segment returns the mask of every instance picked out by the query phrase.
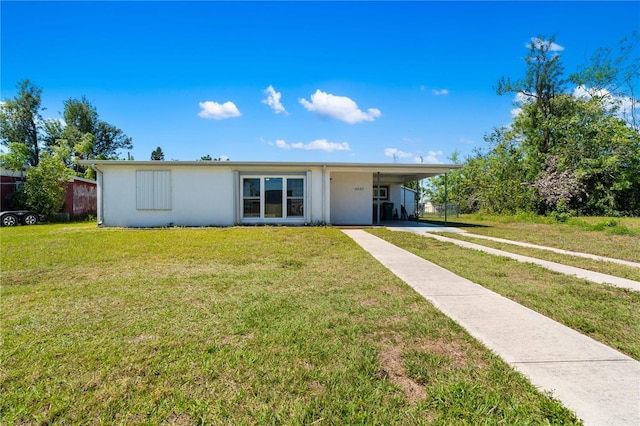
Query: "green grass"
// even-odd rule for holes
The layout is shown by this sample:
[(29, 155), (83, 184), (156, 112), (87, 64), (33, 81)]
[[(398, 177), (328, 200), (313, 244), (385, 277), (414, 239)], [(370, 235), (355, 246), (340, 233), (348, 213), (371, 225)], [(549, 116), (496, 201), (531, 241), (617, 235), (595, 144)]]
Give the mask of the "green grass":
[(495, 256), (407, 232), (390, 231), (385, 229), (370, 230), (375, 235), (416, 254), (455, 273), (549, 317), (622, 352), (640, 361), (640, 292), (597, 284), (551, 271), (536, 265), (523, 263), (505, 257)]
[(459, 233), (443, 233), (442, 235), (447, 237), (469, 242), (480, 245), (535, 258), (554, 262), (602, 273), (633, 280), (640, 281), (640, 268), (620, 264), (613, 262), (602, 261), (557, 253), (545, 250), (518, 246), (511, 244), (470, 237)]
[(0, 313), (2, 328), (0, 424), (196, 424), (576, 424), (573, 414), (539, 391), (335, 228), (256, 228), (144, 230), (98, 229), (88, 224), (66, 224), (1, 229), (2, 258)]
[[(640, 218), (617, 218), (589, 217), (571, 218), (565, 223), (558, 223), (551, 218), (520, 213), (512, 216), (492, 216), (479, 214), (471, 215), (462, 215), (458, 218), (450, 218), (449, 223), (453, 226), (462, 227), (470, 233), (508, 239), (546, 246), (626, 260), (640, 262)], [(442, 223), (443, 218), (435, 218), (429, 217), (427, 221), (435, 223)]]

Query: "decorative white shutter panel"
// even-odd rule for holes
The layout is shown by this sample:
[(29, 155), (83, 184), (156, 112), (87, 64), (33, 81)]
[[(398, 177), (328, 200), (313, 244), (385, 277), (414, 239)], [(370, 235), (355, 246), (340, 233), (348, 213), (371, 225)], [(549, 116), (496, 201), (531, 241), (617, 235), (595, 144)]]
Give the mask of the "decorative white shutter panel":
[(136, 189), (137, 203), (136, 205), (138, 210), (171, 210), (171, 170), (138, 170), (136, 173)]

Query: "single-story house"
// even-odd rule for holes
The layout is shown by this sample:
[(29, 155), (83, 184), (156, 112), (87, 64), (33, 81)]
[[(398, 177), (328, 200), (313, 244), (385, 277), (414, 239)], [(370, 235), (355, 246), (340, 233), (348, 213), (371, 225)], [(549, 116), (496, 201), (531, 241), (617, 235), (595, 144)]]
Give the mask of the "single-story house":
[(403, 184), (446, 173), (461, 166), (441, 164), (384, 164), (292, 162), (186, 161), (85, 160), (80, 163), (95, 168), (98, 185), (98, 223), (105, 226), (139, 227), (186, 226), (230, 226), (240, 224), (274, 224), (295, 225), (324, 223), (338, 225), (371, 225), (400, 216), (404, 205), (408, 215), (415, 211), (417, 201), (414, 192), (403, 188)]

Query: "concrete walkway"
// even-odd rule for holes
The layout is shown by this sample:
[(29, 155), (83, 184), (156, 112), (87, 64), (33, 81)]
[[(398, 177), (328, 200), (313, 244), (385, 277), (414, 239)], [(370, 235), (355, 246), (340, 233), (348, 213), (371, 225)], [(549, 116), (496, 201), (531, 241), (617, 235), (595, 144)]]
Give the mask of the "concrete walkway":
[(412, 232), (441, 241), (455, 244), (459, 246), (480, 251), (494, 255), (507, 257), (525, 263), (532, 263), (554, 271), (584, 279), (601, 284), (606, 284), (629, 289), (636, 291), (640, 291), (640, 282), (610, 275), (587, 270), (558, 263), (512, 253), (464, 241), (446, 237), (430, 232), (424, 232), (425, 230), (421, 228), (387, 228), (391, 230), (398, 231)]
[(352, 229), (343, 231), (374, 257), (444, 313), (454, 320), (508, 363), (527, 376), (535, 386), (550, 392), (567, 407), (572, 410), (588, 425), (640, 425), (640, 363), (625, 355), (548, 318), (387, 242), (364, 231)]
[[(640, 268), (640, 263), (623, 260), (585, 253), (577, 252), (544, 246), (523, 242), (504, 239), (500, 238), (474, 234), (467, 232), (463, 232), (463, 235), (467, 237), (482, 239), (524, 247), (537, 249), (554, 252), (555, 253), (590, 259), (615, 263), (636, 268)], [(457, 229), (453, 232), (460, 233)]]

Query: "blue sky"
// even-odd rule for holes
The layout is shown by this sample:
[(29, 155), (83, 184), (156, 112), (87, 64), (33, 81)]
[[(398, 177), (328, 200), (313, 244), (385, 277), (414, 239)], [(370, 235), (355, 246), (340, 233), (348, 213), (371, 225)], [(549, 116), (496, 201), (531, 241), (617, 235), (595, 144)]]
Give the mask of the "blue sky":
[(153, 149), (160, 145), (167, 159), (195, 160), (205, 155), (243, 161), (297, 161), (445, 163), (455, 150), (464, 156), (486, 145), (482, 136), (510, 122), (513, 96), (496, 96), (494, 88), (500, 76), (522, 77), (525, 69), (523, 60), (532, 37), (555, 35), (567, 72), (572, 72), (599, 47), (617, 47), (618, 41), (640, 27), (640, 2), (272, 2), (75, 2), (1, 1), (1, 100), (14, 97), (16, 83), (26, 77), (41, 87), (45, 118), (59, 118), (64, 99), (86, 97), (95, 105), (102, 119), (119, 127), (133, 139), (135, 160), (148, 160)]

